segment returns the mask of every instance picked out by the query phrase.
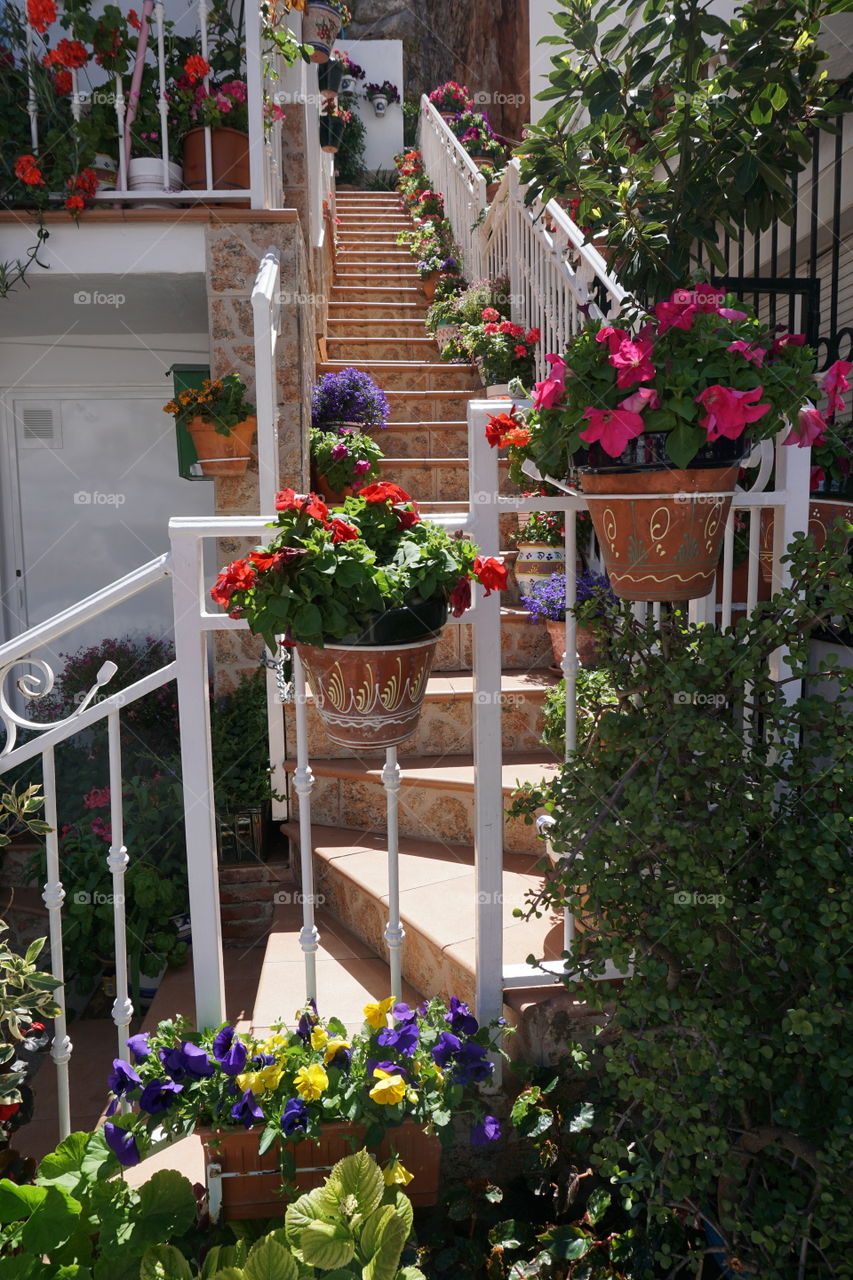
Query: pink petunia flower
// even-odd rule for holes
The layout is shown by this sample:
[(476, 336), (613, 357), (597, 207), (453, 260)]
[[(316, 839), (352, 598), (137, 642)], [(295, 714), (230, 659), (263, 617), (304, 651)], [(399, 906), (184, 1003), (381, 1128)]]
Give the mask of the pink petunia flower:
[(647, 408), (653, 410), (660, 407), (660, 398), (657, 391), (652, 388), (639, 388), (620, 403), (619, 407), (638, 414)]
[(707, 430), (709, 442), (723, 437), (735, 440), (741, 436), (747, 424), (757, 420), (770, 410), (770, 404), (754, 404), (764, 391), (762, 386), (745, 391), (714, 384), (703, 391), (696, 399), (708, 412), (699, 422)]
[(783, 443), (787, 445), (796, 445), (801, 448), (823, 443), (823, 437), (826, 430), (826, 423), (820, 412), (812, 406), (807, 406), (800, 409), (796, 426), (792, 428), (789, 434)]
[(743, 340), (738, 340), (727, 346), (727, 351), (732, 352), (739, 352), (743, 355), (745, 359), (753, 363), (758, 367), (762, 367), (767, 353), (767, 349), (760, 347), (754, 347)]
[(644, 423), (640, 414), (621, 409), (613, 410), (602, 410), (591, 407), (585, 408), (583, 416), (589, 419), (590, 426), (580, 434), (580, 439), (588, 443), (599, 442), (603, 450), (611, 457), (619, 457), (624, 451), (628, 442), (643, 432)]
[(649, 340), (632, 341), (625, 338), (614, 351), (612, 347), (608, 361), (617, 369), (617, 387), (624, 390), (638, 382), (653, 379), (657, 371), (651, 361), (653, 343)]
[(825, 470), (820, 466), (812, 466), (810, 469), (810, 491), (818, 490), (825, 483)]
[(551, 370), (545, 379), (535, 384), (533, 406), (536, 410), (554, 408), (562, 402), (565, 392), (565, 381), (567, 366), (560, 356), (552, 353), (545, 356), (546, 361), (550, 364)]
[(628, 340), (630, 336), (626, 330), (609, 326), (605, 326), (596, 333), (596, 341), (600, 343), (607, 342), (610, 352), (612, 353), (617, 350), (621, 343)]
[(823, 379), (822, 388), (828, 399), (827, 413), (843, 412), (845, 407), (843, 397), (850, 388), (851, 384), (846, 376), (853, 368), (851, 361), (837, 360), (827, 370)]

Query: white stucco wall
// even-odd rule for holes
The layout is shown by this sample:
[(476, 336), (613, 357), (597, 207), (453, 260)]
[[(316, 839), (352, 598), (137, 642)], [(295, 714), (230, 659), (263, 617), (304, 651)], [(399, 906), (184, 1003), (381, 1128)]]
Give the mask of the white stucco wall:
[[(389, 105), (385, 117), (377, 117), (371, 104), (360, 96), (356, 108), (366, 127), (365, 162), (368, 171), (393, 169), (393, 157), (403, 150), (403, 116), (400, 104)], [(365, 81), (358, 82), (362, 92), (365, 84), (371, 82), (379, 84), (386, 80), (396, 85), (402, 102), (404, 94), (403, 67), (403, 46), (401, 40), (337, 40), (335, 48), (345, 53), (365, 70)]]

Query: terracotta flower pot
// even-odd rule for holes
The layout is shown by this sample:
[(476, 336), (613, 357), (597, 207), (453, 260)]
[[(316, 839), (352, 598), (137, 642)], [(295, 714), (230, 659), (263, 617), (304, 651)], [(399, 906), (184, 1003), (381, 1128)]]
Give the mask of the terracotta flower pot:
[(432, 272), (429, 276), (421, 279), (420, 283), (422, 291), (427, 299), (432, 301), (436, 292), (438, 280), (440, 273), (436, 272)]
[[(713, 587), (731, 495), (739, 470), (736, 464), (695, 470), (663, 469), (582, 474), (581, 482), (613, 590), (621, 598), (640, 601), (681, 601), (704, 597)], [(666, 495), (646, 498), (644, 494)]]
[[(247, 133), (221, 126), (211, 130), (212, 189), (246, 189), (250, 188), (249, 139)], [(187, 189), (202, 190), (208, 189), (205, 159), (205, 130), (197, 127), (187, 133), (183, 141), (183, 165), (184, 185)]]
[(203, 475), (216, 477), (241, 475), (246, 472), (252, 453), (252, 447), (257, 425), (256, 417), (252, 416), (232, 427), (230, 435), (223, 435), (216, 431), (215, 426), (200, 417), (193, 418), (187, 425)]
[(565, 552), (562, 546), (555, 547), (543, 542), (517, 542), (518, 553), (515, 568), (515, 575), (521, 595), (529, 595), (535, 585), (553, 574), (565, 572)]
[[(810, 501), (807, 533), (814, 538), (816, 550), (820, 551), (824, 546), (828, 535), (836, 519), (853, 522), (853, 501), (842, 499), (832, 499), (820, 497)], [(762, 508), (761, 515), (760, 550), (759, 555), (761, 577), (765, 583), (770, 584), (772, 580), (774, 530), (774, 510)]]
[[(288, 1201), (283, 1195), (278, 1152), (273, 1148), (262, 1156), (258, 1153), (259, 1130), (213, 1130), (198, 1131), (204, 1143), (208, 1186), (211, 1182), (210, 1165), (218, 1165), (224, 1177), (220, 1181), (222, 1216), (225, 1220), (279, 1217)], [(413, 1120), (388, 1132), (374, 1152), (380, 1165), (396, 1154), (414, 1178), (405, 1191), (415, 1205), (433, 1205), (437, 1202), (440, 1173), (441, 1147), (436, 1135), (427, 1135)], [(364, 1127), (343, 1122), (333, 1122), (323, 1126), (320, 1138), (285, 1144), (294, 1156), (296, 1167), (294, 1181), (301, 1194), (321, 1185), (334, 1164), (364, 1145)]]
[[(576, 628), (576, 653), (581, 667), (597, 667), (600, 663), (600, 649), (597, 638), (591, 628), (579, 624)], [(557, 668), (561, 668), (563, 655), (565, 648), (565, 621), (546, 619), (545, 623), (551, 644), (554, 664)]]
[(317, 474), (312, 471), (311, 484), (314, 491), (318, 493), (328, 504), (336, 506), (342, 505), (346, 498), (353, 495), (356, 489), (351, 485), (346, 485), (340, 490), (333, 489), (329, 483), (325, 475)]
[(408, 738), (416, 729), (438, 641), (438, 634), (410, 643), (378, 647), (327, 645), (323, 648), (297, 645), (326, 732), (333, 743), (355, 750), (379, 752)]

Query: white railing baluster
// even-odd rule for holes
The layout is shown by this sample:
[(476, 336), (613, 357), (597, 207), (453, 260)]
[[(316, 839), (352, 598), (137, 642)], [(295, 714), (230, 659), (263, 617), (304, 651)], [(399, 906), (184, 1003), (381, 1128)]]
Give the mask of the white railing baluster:
[(34, 154), (38, 154), (39, 144), (38, 121), (38, 107), (35, 89), (35, 82), (32, 69), (35, 60), (34, 39), (34, 34), (32, 26), (27, 21), (26, 26), (27, 67), (28, 92), (27, 111), (29, 117), (31, 141)]
[(171, 187), (169, 176), (168, 108), (166, 89), (165, 37), (164, 26), (164, 4), (158, 0), (153, 9), (155, 13), (158, 68), (158, 105), (160, 124), (161, 153), (163, 169), (163, 189), (167, 192)]
[[(205, 61), (209, 63), (209, 48), (207, 22), (208, 18), (208, 9), (207, 0), (198, 0), (201, 54)], [(205, 178), (205, 187), (208, 191), (213, 190), (214, 183), (212, 157), (212, 140), (211, 129), (209, 125), (204, 125)], [(203, 83), (206, 93), (210, 93), (210, 77), (207, 73), (203, 78)]]
[(386, 760), (381, 777), (386, 794), (388, 875), (388, 920), (384, 933), (388, 949), (391, 984), (391, 993), (399, 1001), (402, 997), (402, 949), (405, 933), (400, 914), (399, 836), (398, 821), (398, 797), (401, 786), (401, 772), (397, 758), (397, 747), (386, 747)]
[[(734, 560), (733, 561), (734, 541), (735, 508), (731, 506), (726, 523), (723, 542), (722, 577), (722, 592), (721, 611), (719, 621), (719, 629), (724, 630), (731, 626)], [(716, 581), (714, 590), (715, 604), (714, 620), (716, 623)]]
[(43, 772), (44, 816), (51, 829), (46, 836), (46, 882), (44, 886), (43, 900), (49, 916), (49, 931), (52, 973), (59, 983), (54, 995), (59, 1011), (54, 1020), (54, 1030), (50, 1053), (57, 1070), (57, 1103), (60, 1141), (71, 1133), (70, 1083), (68, 1066), (74, 1047), (67, 1033), (62, 918), (62, 909), (65, 893), (61, 878), (59, 855), (54, 749), (48, 748), (42, 752)]
[[(252, 106), (248, 118), (250, 185), (250, 204), (253, 209), (271, 208), (265, 177), (268, 143), (263, 116), (264, 98), (263, 56), (261, 48), (261, 5), (249, 5), (245, 7), (246, 61), (246, 80), (248, 100)], [(212, 185), (210, 174), (208, 170), (208, 184)], [(309, 174), (308, 181), (317, 181)], [(203, 5), (207, 0), (199, 0)]]
[(317, 999), (316, 953), (319, 945), (319, 933), (315, 921), (315, 899), (311, 813), (311, 795), (314, 783), (314, 776), (310, 766), (308, 753), (307, 692), (304, 666), (298, 653), (294, 647), (293, 654), (294, 716), (296, 728), (296, 767), (293, 777), (293, 784), (298, 800), (301, 883), (303, 915), (303, 924), (299, 939), (304, 958), (305, 968), (306, 999)]
[(123, 816), (122, 774), (119, 712), (115, 709), (108, 717), (109, 782), (110, 790), (111, 840), (107, 866), (112, 878), (115, 959), (116, 993), (112, 1008), (112, 1015), (118, 1038), (118, 1057), (129, 1060), (126, 1043), (134, 1008), (129, 995), (125, 895), (125, 880), (129, 857), (124, 843)]
[(128, 187), (127, 168), (128, 161), (127, 150), (124, 140), (126, 108), (126, 101), (123, 91), (123, 83), (120, 74), (115, 75), (115, 99), (114, 103), (116, 115), (118, 142), (118, 176), (117, 189), (122, 192), (126, 192)]
[(81, 107), (81, 97), (79, 92), (78, 75), (76, 68), (72, 68), (70, 72), (72, 87), (70, 97), (70, 102), (72, 117), (74, 121), (79, 123), (82, 114)]

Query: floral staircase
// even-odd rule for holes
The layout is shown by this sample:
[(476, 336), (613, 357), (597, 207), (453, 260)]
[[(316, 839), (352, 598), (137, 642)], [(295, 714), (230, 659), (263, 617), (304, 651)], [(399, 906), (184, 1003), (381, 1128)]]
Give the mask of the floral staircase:
[[(467, 400), (483, 392), (474, 368), (441, 363), (437, 345), (425, 332), (426, 303), (410, 253), (395, 244), (399, 231), (410, 224), (394, 194), (352, 192), (337, 197), (339, 248), (330, 304), (326, 356), (317, 374), (353, 366), (369, 372), (388, 395), (392, 417), (380, 440), (386, 455), (382, 474), (415, 496), (424, 515), (468, 509)], [(406, 933), (403, 949), (403, 978), (418, 992), (473, 999), (475, 987), (471, 628), (465, 624), (445, 628), (417, 732), (398, 750), (403, 782), (399, 800), (401, 912)], [(308, 708), (310, 762), (315, 780), (311, 801), (316, 892), (320, 895), (319, 929), (343, 925), (366, 951), (354, 956), (354, 967), (365, 964), (365, 954), (384, 957), (388, 891), (382, 758), (358, 758), (328, 741), (312, 704)], [(543, 700), (555, 680), (547, 633), (521, 609), (508, 604), (502, 609), (504, 790), (507, 798), (518, 781), (538, 779), (557, 766), (552, 753), (540, 745)], [(522, 905), (526, 891), (541, 879), (535, 868), (542, 852), (532, 828), (508, 820), (505, 826), (505, 963), (523, 963), (529, 954), (559, 956), (563, 923), (550, 919), (522, 923), (512, 918), (513, 907)], [(273, 964), (262, 975), (255, 1015), (256, 1025), (266, 1025), (280, 993)], [(299, 931), (299, 913), (290, 903), (277, 906), (268, 951), (279, 955), (284, 933)], [(298, 851), (298, 824), (295, 820), (284, 828)], [(287, 712), (288, 743), (296, 740), (291, 711)]]

